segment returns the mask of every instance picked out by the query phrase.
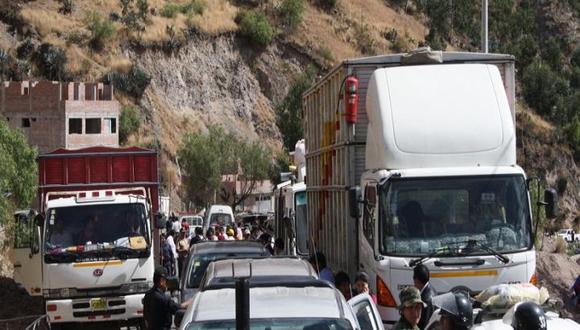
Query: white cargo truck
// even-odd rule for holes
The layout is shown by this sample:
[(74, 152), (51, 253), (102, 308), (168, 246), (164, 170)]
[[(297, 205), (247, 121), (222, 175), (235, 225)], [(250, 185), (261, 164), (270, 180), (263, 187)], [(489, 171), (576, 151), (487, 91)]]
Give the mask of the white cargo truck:
[[(413, 284), (413, 268), (421, 263), (429, 268), (434, 289), (441, 293), (456, 289), (478, 292), (494, 284), (535, 282), (535, 255), (528, 183), (525, 173), (516, 163), (514, 56), (507, 55), (448, 52), (433, 52), (426, 50), (412, 54), (380, 56), (343, 61), (303, 95), (306, 156), (309, 233), (313, 242), (309, 248), (324, 252), (334, 272), (344, 270), (351, 274), (363, 269), (370, 275), (370, 289), (377, 294), (379, 311), (386, 326), (391, 327), (399, 317), (397, 309), (399, 291)], [(546, 192), (548, 201), (557, 199), (551, 190)], [(546, 211), (556, 211), (551, 203)]]

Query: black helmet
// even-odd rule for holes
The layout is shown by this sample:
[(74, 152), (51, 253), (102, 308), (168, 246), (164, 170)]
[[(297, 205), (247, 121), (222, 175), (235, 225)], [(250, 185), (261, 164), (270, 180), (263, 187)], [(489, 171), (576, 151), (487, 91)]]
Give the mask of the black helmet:
[(516, 330), (547, 330), (547, 323), (544, 312), (541, 307), (537, 304), (533, 302), (523, 302), (516, 306), (512, 323), (512, 327)]
[(442, 315), (446, 315), (453, 319), (455, 326), (468, 328), (473, 325), (473, 309), (471, 301), (464, 293), (456, 292), (457, 293), (450, 292), (436, 296), (432, 298), (432, 304), (442, 309)]

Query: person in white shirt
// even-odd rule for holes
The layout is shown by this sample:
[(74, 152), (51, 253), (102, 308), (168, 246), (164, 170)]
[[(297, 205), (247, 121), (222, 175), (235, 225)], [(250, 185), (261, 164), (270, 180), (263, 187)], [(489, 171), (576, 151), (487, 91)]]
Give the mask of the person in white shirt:
[(70, 231), (65, 228), (64, 220), (60, 220), (56, 222), (54, 230), (51, 234), (50, 241), (52, 245), (65, 248), (74, 245), (72, 235)]
[[(173, 266), (174, 273), (175, 273), (175, 269), (177, 268), (175, 264), (176, 260), (178, 259), (178, 255), (175, 242), (173, 236), (176, 234), (172, 231), (173, 232), (168, 233), (166, 240), (167, 243), (170, 247), (174, 257), (174, 268)], [(170, 274), (173, 275), (177, 275), (177, 274)]]
[(175, 233), (179, 233), (181, 230), (181, 225), (180, 221), (175, 218), (172, 225), (172, 229)]

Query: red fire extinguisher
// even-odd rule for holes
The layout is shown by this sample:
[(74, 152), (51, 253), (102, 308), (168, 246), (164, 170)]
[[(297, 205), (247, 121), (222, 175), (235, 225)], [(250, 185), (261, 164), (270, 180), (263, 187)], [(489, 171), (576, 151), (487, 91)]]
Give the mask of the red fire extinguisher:
[(345, 103), (345, 119), (347, 123), (353, 124), (357, 122), (358, 108), (358, 103), (359, 97), (358, 93), (359, 81), (355, 76), (351, 75), (346, 79), (345, 84), (344, 105)]

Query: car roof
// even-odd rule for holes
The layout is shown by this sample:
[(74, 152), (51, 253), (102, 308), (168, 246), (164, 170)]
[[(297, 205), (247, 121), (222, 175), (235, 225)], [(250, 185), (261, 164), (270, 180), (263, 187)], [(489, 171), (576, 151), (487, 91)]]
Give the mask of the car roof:
[[(329, 287), (278, 287), (262, 287), (250, 288), (250, 319), (275, 318), (344, 318), (345, 303), (336, 289)], [(235, 289), (223, 289), (199, 292), (189, 309), (193, 309), (191, 320), (195, 321), (228, 320), (235, 319)]]
[(214, 253), (218, 254), (231, 252), (236, 254), (253, 253), (261, 253), (267, 251), (263, 244), (259, 242), (255, 241), (247, 240), (224, 240), (222, 241), (206, 241), (194, 244), (192, 248), (192, 254), (209, 254)]
[(211, 263), (206, 271), (206, 279), (205, 283), (209, 283), (213, 278), (248, 276), (301, 276), (315, 279), (319, 278), (317, 274), (310, 263), (301, 259), (289, 257), (268, 257), (264, 258), (242, 259), (227, 259), (215, 261)]

